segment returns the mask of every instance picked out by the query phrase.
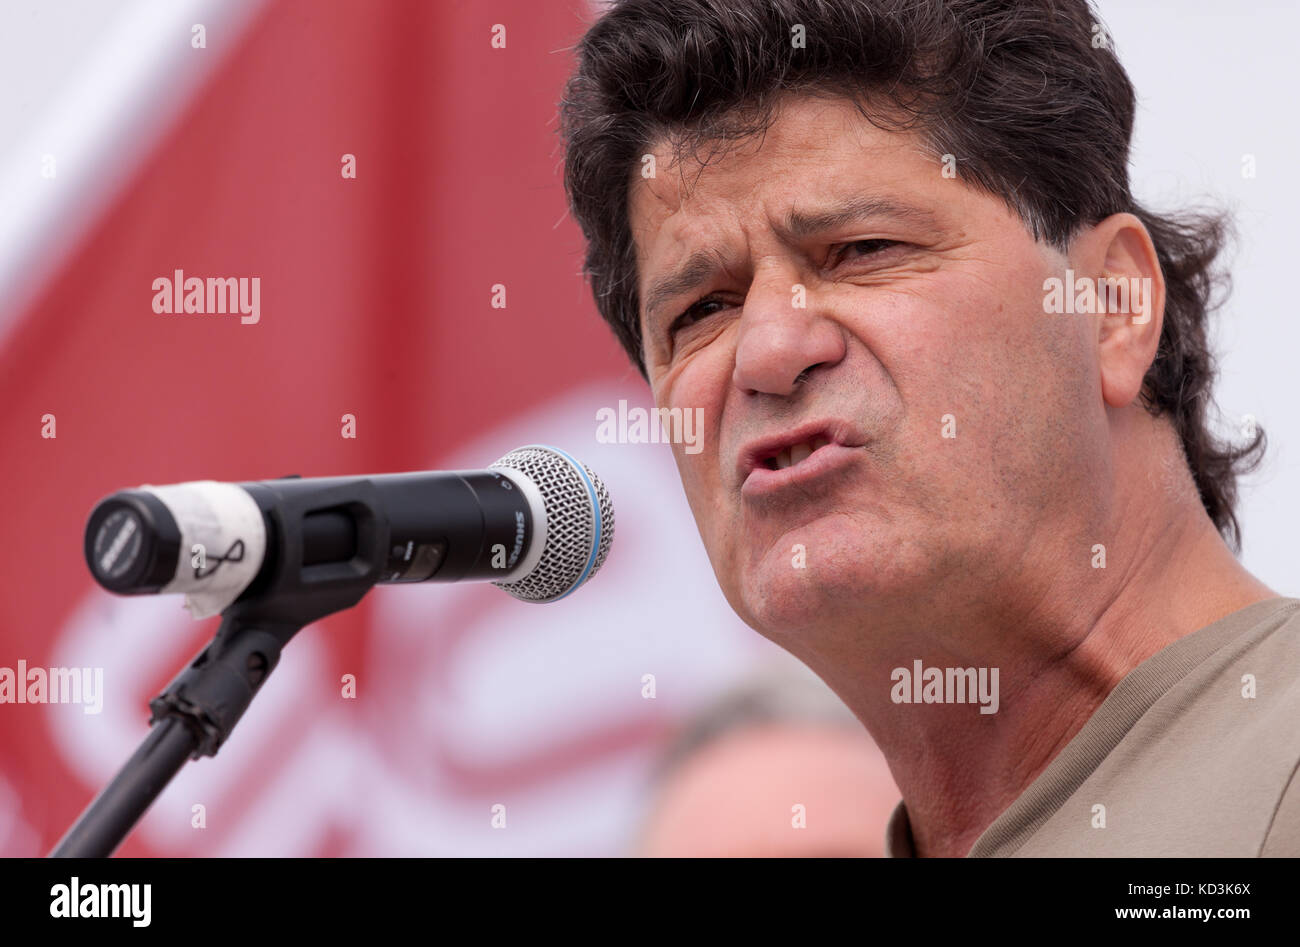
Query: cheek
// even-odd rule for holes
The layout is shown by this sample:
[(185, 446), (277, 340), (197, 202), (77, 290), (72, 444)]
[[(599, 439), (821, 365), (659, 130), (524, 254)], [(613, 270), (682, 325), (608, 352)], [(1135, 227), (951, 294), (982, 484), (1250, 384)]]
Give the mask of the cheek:
[(1044, 321), (1055, 318), (1042, 312), (1041, 275), (1035, 270), (985, 265), (935, 276), (912, 291), (900, 291), (871, 323), (872, 344), (897, 387), (909, 414), (922, 413), (925, 418), (916, 418), (938, 431), (942, 415), (952, 414), (960, 427), (963, 414), (969, 421), (987, 413), (1000, 413), (1024, 401), (1024, 391), (1050, 380), (1052, 360), (1047, 357), (1048, 336), (1060, 336), (1062, 327)]
[(1042, 274), (1035, 269), (997, 270), (994, 276), (956, 281), (935, 296), (930, 309), (915, 314), (916, 328), (899, 355), (915, 372), (903, 392), (908, 404), (909, 423), (921, 455), (915, 459), (935, 494), (944, 497), (947, 509), (967, 509), (971, 523), (995, 508), (1047, 509), (1074, 488), (1070, 470), (1077, 466), (1081, 428), (1086, 421), (1087, 384), (1087, 324), (1076, 317), (1043, 313)]
[(672, 450), (686, 496), (701, 532), (707, 538), (727, 521), (727, 480), (722, 466), (728, 463), (726, 445), (722, 443), (722, 420), (731, 378), (731, 365), (723, 353), (705, 350), (695, 355), (656, 379), (653, 388), (654, 402), (660, 408), (680, 410), (683, 418), (689, 416), (696, 422), (694, 444), (674, 444)]
[(1063, 371), (1062, 361), (1077, 357), (1081, 347), (1078, 326), (1047, 321), (1062, 318), (1042, 313), (1041, 272), (1031, 267), (1000, 266), (972, 261), (969, 268), (954, 268), (877, 297), (854, 329), (882, 368), (895, 392), (877, 402), (882, 429), (897, 432), (882, 445), (895, 462), (890, 465), (901, 497), (924, 495), (944, 500), (935, 509), (989, 506), (981, 497), (1011, 472), (1033, 464), (1063, 400), (1062, 388), (1077, 388), (1075, 371)]
[(684, 418), (689, 416), (696, 420), (697, 444), (688, 452), (679, 445), (674, 445), (674, 453), (682, 471), (705, 469), (716, 470), (720, 454), (721, 419), (730, 387), (732, 364), (721, 344), (701, 351), (666, 372), (654, 382), (652, 393), (657, 407), (680, 411)]

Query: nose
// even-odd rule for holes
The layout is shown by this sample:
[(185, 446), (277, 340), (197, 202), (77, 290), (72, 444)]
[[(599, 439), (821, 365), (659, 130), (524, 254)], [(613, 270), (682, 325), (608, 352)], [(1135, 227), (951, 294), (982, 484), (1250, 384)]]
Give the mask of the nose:
[[(845, 357), (845, 342), (842, 327), (817, 306), (810, 293), (794, 283), (773, 278), (760, 285), (756, 279), (746, 296), (739, 322), (733, 384), (747, 394), (761, 393), (788, 397), (806, 373), (819, 366), (838, 363)], [(795, 305), (802, 300), (806, 306)]]

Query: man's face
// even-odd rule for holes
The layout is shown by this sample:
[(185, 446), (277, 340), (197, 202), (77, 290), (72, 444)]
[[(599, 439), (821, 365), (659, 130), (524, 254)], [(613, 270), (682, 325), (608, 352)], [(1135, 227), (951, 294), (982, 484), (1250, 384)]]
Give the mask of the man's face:
[(668, 143), (655, 144), (657, 175), (634, 178), (629, 206), (637, 254), (645, 360), (658, 407), (703, 410), (703, 451), (673, 447), (684, 487), (722, 590), (743, 620), (801, 657), (862, 646), (863, 618), (897, 619), (908, 614), (955, 618), (1036, 569), (1046, 585), (1062, 564), (1045, 560), (1040, 536), (1069, 524), (1079, 528), (1080, 561), (1086, 563), (1085, 526), (1103, 517), (1096, 485), (1110, 473), (1093, 322), (1085, 317), (1044, 314), (1044, 279), (1065, 277), (1066, 258), (1036, 241), (1003, 203), (949, 177), (913, 136), (879, 130), (845, 100), (802, 96), (787, 99), (769, 130), (707, 163), (674, 165)]

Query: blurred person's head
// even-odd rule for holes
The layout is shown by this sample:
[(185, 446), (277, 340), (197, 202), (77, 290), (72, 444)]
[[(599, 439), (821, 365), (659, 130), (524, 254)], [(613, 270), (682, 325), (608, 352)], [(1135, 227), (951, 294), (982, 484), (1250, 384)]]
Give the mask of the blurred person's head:
[(652, 804), (633, 854), (656, 857), (881, 857), (885, 828), (899, 795), (882, 754), (849, 709), (816, 677), (796, 669), (763, 674), (739, 686), (685, 724), (657, 767)]

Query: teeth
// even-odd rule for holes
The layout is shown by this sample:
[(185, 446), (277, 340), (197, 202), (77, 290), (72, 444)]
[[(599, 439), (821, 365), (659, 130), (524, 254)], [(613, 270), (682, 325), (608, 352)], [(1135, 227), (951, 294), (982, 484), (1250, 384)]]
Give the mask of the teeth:
[(769, 461), (771, 469), (781, 470), (797, 464), (806, 459), (819, 448), (830, 444), (829, 439), (822, 437), (818, 437), (809, 442), (798, 444), (784, 450)]
[(795, 445), (782, 451), (778, 455), (768, 458), (766, 462), (768, 469), (781, 470), (797, 464), (808, 458), (812, 453), (832, 443), (829, 438), (822, 436), (817, 436), (810, 441)]

